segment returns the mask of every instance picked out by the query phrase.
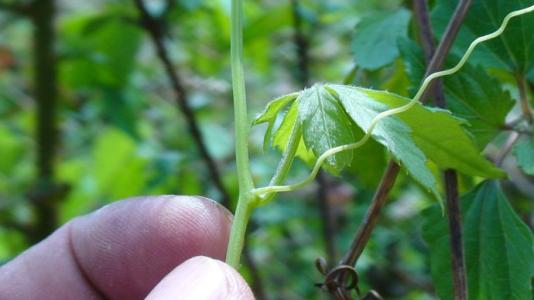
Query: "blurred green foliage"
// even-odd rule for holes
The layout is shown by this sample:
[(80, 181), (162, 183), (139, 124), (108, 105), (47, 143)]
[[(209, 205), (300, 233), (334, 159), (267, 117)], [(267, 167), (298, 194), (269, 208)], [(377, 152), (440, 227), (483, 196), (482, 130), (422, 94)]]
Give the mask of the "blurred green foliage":
[[(56, 180), (70, 187), (58, 209), (61, 223), (113, 201), (139, 195), (175, 194), (202, 195), (219, 200), (220, 193), (213, 185), (185, 124), (183, 116), (174, 102), (174, 93), (145, 31), (136, 23), (137, 12), (132, 2), (127, 0), (91, 1), (72, 0), (59, 2), (56, 22), (59, 81), (58, 117), (60, 134), (56, 164)], [(407, 97), (422, 75), (411, 53), (396, 49), (400, 37), (417, 40), (409, 6), (402, 1), (301, 0), (299, 9), (310, 53), (310, 75), (312, 82), (342, 83), (348, 78), (355, 85), (389, 90)], [(146, 1), (151, 13), (167, 19), (164, 44), (168, 47), (175, 69), (182, 77), (209, 151), (218, 163), (225, 184), (233, 196), (237, 194), (233, 146), (229, 50), (229, 1), (178, 0), (169, 12), (164, 1)], [(0, 11), (0, 222), (6, 220), (30, 224), (36, 215), (27, 196), (36, 180), (35, 104), (33, 91), (32, 24), (22, 17)], [(250, 251), (258, 266), (267, 293), (271, 299), (324, 299), (314, 284), (322, 279), (313, 264), (316, 257), (325, 255), (323, 224), (317, 205), (317, 187), (313, 185), (301, 191), (280, 195), (276, 201), (257, 210), (253, 217), (257, 224), (250, 232)], [(400, 177), (369, 244), (358, 263), (362, 290), (376, 289), (387, 299), (436, 299), (431, 279), (429, 248), (422, 240), (423, 210), (436, 201), (403, 172)], [(297, 55), (290, 1), (246, 1), (244, 42), (250, 112), (259, 112), (270, 99), (299, 90)], [(489, 157), (494, 157), (505, 142), (507, 133), (500, 128), (507, 116), (517, 117), (519, 109), (511, 107), (510, 95), (515, 99), (518, 94), (513, 77), (506, 72), (533, 67), (532, 55), (514, 51), (514, 57), (523, 55), (528, 60), (517, 64), (505, 61), (500, 65), (489, 63), (488, 57), (503, 57), (496, 42), (476, 54), (472, 66), (458, 77), (478, 83), (475, 90), (459, 87), (463, 83), (453, 79), (445, 81), (446, 92), (463, 91), (449, 104), (455, 112), (486, 132), (472, 132), (479, 145)], [(343, 178), (327, 177), (329, 187), (328, 200), (336, 220), (335, 244), (338, 258), (345, 252), (364, 214), (390, 155), (375, 141), (353, 152), (353, 163), (343, 173)], [(534, 187), (532, 172), (533, 142), (524, 140), (514, 151), (525, 173), (519, 170), (512, 158), (505, 160), (504, 168), (510, 177), (502, 183), (503, 191), (518, 215), (532, 228)], [(263, 150), (264, 127), (258, 126), (251, 131), (250, 145), (254, 178), (258, 185), (266, 184), (274, 171), (279, 155), (274, 149)], [(0, 262), (8, 261), (29, 246), (23, 234), (6, 226), (0, 228)], [(458, 98), (487, 97), (485, 93), (500, 99), (499, 109), (490, 120), (478, 118), (459, 102)], [(486, 18), (471, 15), (452, 52), (458, 55), (474, 34), (482, 34), (476, 22)], [(439, 36), (450, 16), (451, 5), (437, 1), (432, 17)], [(480, 178), (460, 176), (460, 190), (463, 194), (475, 187)], [(296, 162), (289, 176), (293, 180), (305, 177), (309, 169), (304, 163)], [(493, 108), (479, 98), (476, 111)], [(369, 32), (380, 36), (371, 40)], [(430, 165), (431, 170), (437, 174), (437, 167)]]

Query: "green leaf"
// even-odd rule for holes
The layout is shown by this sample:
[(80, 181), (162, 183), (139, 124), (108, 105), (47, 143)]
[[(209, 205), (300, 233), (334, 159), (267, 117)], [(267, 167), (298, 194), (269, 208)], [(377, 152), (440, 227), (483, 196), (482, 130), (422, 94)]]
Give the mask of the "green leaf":
[(406, 35), (410, 18), (410, 12), (405, 9), (400, 9), (392, 12), (374, 14), (363, 19), (356, 27), (352, 43), (352, 50), (355, 56), (357, 65), (365, 69), (377, 69), (393, 62), (399, 53), (396, 45), (398, 37), (405, 37)]
[(17, 134), (13, 132), (7, 127), (3, 125), (0, 125), (0, 176), (9, 176), (9, 174), (13, 173), (15, 167), (20, 161), (23, 156), (24, 152), (24, 145), (21, 141), (21, 138)]
[[(527, 14), (511, 20), (504, 33), (498, 38), (485, 43), (478, 51), (478, 61), (491, 66), (500, 66), (505, 68), (514, 73), (524, 74), (534, 66), (534, 41), (531, 28), (534, 28), (534, 14)], [(533, 0), (474, 0), (465, 19), (455, 44), (456, 54), (463, 53), (471, 41), (477, 37), (495, 31), (500, 25), (505, 16), (512, 11), (524, 8), (530, 5), (534, 4)], [(432, 23), (437, 27), (437, 32), (442, 33), (444, 30), (456, 4), (454, 1), (438, 1), (435, 9), (432, 14)]]
[(293, 101), (298, 97), (299, 93), (293, 93), (279, 97), (269, 102), (263, 112), (262, 112), (253, 120), (253, 125), (255, 125), (267, 122), (271, 123), (275, 121), (277, 115), (282, 109)]
[(144, 188), (147, 177), (146, 166), (146, 160), (141, 157), (137, 152), (135, 141), (121, 131), (114, 129), (108, 129), (100, 134), (93, 150), (93, 174), (96, 185), (96, 189), (105, 197), (109, 200), (115, 200), (140, 194)]
[[(413, 178), (439, 198), (439, 194), (437, 191), (435, 178), (426, 165), (428, 160), (425, 155), (418, 147), (412, 137), (412, 129), (395, 115), (378, 122), (372, 134), (372, 137), (387, 148), (399, 162), (400, 161)], [(328, 85), (339, 100), (348, 114), (357, 125), (365, 131), (367, 131), (373, 118), (381, 112), (390, 109), (390, 106), (379, 101), (367, 93), (368, 90), (342, 85)]]
[[(503, 89), (499, 81), (495, 78), (491, 77), (479, 66), (475, 67), (467, 63), (459, 72), (451, 76), (443, 78), (445, 96), (448, 107), (455, 115), (468, 121), (470, 126), (468, 128), (469, 132), (472, 133), (480, 149), (483, 149), (501, 130), (505, 123), (506, 116), (513, 106), (514, 102), (509, 93)], [(399, 40), (399, 47), (405, 63), (407, 71), (412, 82), (412, 86), (418, 86), (422, 80), (425, 70), (422, 51), (412, 42), (406, 39)], [(453, 57), (447, 65), (451, 65), (460, 59)]]
[(264, 138), (263, 148), (266, 149), (270, 142), (272, 130), (278, 114), (281, 110), (298, 97), (299, 93), (293, 93), (276, 98), (269, 102), (263, 112), (261, 112), (254, 120), (252, 125), (255, 125), (267, 122), (268, 126)]
[[(510, 299), (524, 300), (532, 298), (530, 281), (534, 274), (534, 239), (530, 230), (513, 211), (497, 182), (493, 181), (484, 181), (475, 190), (462, 197), (462, 207), (465, 255), (469, 294), (469, 299), (491, 300)], [(453, 299), (452, 287), (450, 247), (447, 220), (436, 206), (424, 212), (425, 223), (423, 227), (423, 235), (430, 249), (431, 268), (433, 280), (438, 294), (442, 300)]]
[(68, 55), (60, 67), (60, 75), (63, 81), (75, 88), (90, 86), (120, 88), (127, 84), (135, 64), (135, 58), (141, 43), (141, 33), (135, 25), (126, 23), (116, 16), (106, 13), (93, 15), (76, 15), (63, 21), (61, 25), (62, 32), (69, 47), (64, 50)]
[[(298, 119), (298, 106), (299, 104), (296, 100), (292, 105), (289, 110), (286, 114), (281, 124), (277, 130), (274, 135), (272, 144), (282, 152), (285, 150), (294, 127)], [(305, 162), (309, 164), (314, 163), (316, 156), (306, 147), (301, 132), (300, 141), (295, 155)]]
[[(437, 165), (442, 169), (455, 169), (464, 174), (474, 176), (479, 176), (489, 178), (500, 178), (505, 176), (504, 172), (496, 167), (481, 155), (474, 143), (462, 126), (466, 123), (462, 119), (455, 118), (449, 111), (426, 107), (420, 104), (417, 104), (407, 111), (396, 116), (406, 123), (412, 130), (413, 138), (418, 147)], [(389, 107), (398, 107), (403, 105), (410, 101), (409, 99), (393, 94), (387, 92), (370, 90), (358, 88), (360, 91), (376, 101), (385, 104)]]
[(516, 144), (513, 148), (513, 153), (516, 158), (517, 163), (520, 167), (525, 173), (525, 174), (534, 176), (534, 137), (529, 136), (524, 138)]
[[(320, 85), (315, 85), (310, 88), (302, 91), (298, 98), (298, 117), (299, 121), (302, 125), (304, 142), (309, 149), (317, 156), (334, 147), (349, 144), (355, 141), (352, 133), (351, 122), (336, 98)], [(352, 161), (352, 152), (346, 151), (330, 157), (326, 160), (326, 166), (330, 167), (336, 172), (342, 169)]]

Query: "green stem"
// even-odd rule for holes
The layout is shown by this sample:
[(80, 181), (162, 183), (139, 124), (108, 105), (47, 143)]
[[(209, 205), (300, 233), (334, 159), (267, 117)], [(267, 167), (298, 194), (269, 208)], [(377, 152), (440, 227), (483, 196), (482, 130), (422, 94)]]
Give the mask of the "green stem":
[[(292, 131), (286, 148), (278, 165), (274, 175), (270, 181), (269, 186), (273, 186), (281, 184), (286, 177), (290, 169), (299, 145), (302, 130), (301, 129), (301, 125), (297, 122)], [(267, 195), (259, 199), (261, 200), (260, 204), (267, 203), (276, 195), (276, 193), (272, 193)]]
[(247, 222), (250, 217), (255, 198), (250, 193), (254, 187), (249, 165), (248, 144), (248, 135), (250, 127), (248, 118), (246, 98), (245, 81), (243, 65), (242, 24), (242, 0), (232, 0), (231, 17), (231, 57), (232, 79), (233, 90), (236, 140), (235, 140), (237, 172), (239, 189), (239, 198), (230, 237), (226, 260), (228, 264), (236, 268), (238, 267), (241, 253), (243, 248)]
[(231, 19), (231, 61), (232, 79), (234, 106), (234, 116), (236, 139), (235, 145), (236, 149), (236, 155), (238, 182), (240, 192), (245, 192), (253, 189), (253, 182), (249, 167), (248, 144), (248, 135), (250, 127), (247, 112), (245, 81), (243, 66), (242, 24), (242, 0), (232, 0)]
[(255, 198), (251, 197), (251, 193), (243, 194), (240, 190), (240, 195), (237, 206), (230, 234), (230, 238), (226, 256), (226, 263), (236, 268), (240, 267), (239, 266), (240, 258), (243, 248), (244, 244), (247, 225), (249, 218), (250, 218)]

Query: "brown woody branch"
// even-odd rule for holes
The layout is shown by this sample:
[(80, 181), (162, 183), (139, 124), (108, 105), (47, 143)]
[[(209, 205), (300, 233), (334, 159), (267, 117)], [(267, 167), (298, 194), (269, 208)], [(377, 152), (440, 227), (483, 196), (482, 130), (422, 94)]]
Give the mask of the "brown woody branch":
[(57, 57), (54, 49), (56, 41), (56, 33), (54, 27), (56, 12), (56, 5), (55, 0), (36, 0), (31, 3), (31, 11), (29, 15), (33, 24), (34, 74), (35, 95), (37, 106), (36, 138), (37, 146), (37, 162), (38, 178), (37, 183), (33, 190), (29, 192), (29, 196), (36, 213), (36, 221), (34, 225), (34, 234), (30, 236), (31, 242), (36, 242), (42, 239), (52, 232), (58, 224), (57, 215), (57, 208), (64, 195), (63, 185), (59, 185), (54, 181), (55, 171), (55, 162), (57, 154), (58, 136), (57, 113)]
[[(467, 281), (465, 269), (465, 264), (461, 220), (461, 212), (459, 203), (458, 180), (456, 171), (449, 169), (443, 173), (445, 188), (447, 213), (450, 236), (453, 284), (455, 299), (460, 300), (467, 300)], [(434, 51), (432, 30), (429, 28), (421, 28), (421, 39), (424, 44), (429, 44), (430, 48), (423, 47), (423, 51), (429, 51), (425, 56), (430, 57)], [(441, 81), (437, 81), (435, 88), (432, 92), (435, 104), (439, 107), (443, 108), (447, 107)], [(426, 6), (426, 0), (416, 0), (415, 3), (420, 3), (416, 17), (425, 18), (428, 14), (428, 10)], [(466, 1), (461, 8), (461, 12), (466, 13), (469, 7), (470, 1)], [(453, 23), (458, 24), (455, 28), (456, 32), (459, 29), (461, 22)], [(425, 26), (430, 26), (430, 24), (421, 24)], [(428, 35), (423, 33), (428, 31)]]

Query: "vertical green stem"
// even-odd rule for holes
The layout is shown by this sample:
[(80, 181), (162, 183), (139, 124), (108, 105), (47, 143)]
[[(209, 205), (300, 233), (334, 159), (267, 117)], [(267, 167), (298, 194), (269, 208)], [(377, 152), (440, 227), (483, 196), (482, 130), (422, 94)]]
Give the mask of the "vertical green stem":
[(231, 63), (234, 109), (234, 116), (236, 139), (235, 145), (236, 147), (236, 156), (238, 180), (240, 192), (244, 192), (252, 189), (253, 185), (252, 178), (249, 170), (248, 143), (248, 135), (250, 127), (247, 112), (245, 81), (243, 66), (242, 24), (242, 0), (232, 0), (231, 17)]
[(251, 191), (254, 188), (249, 166), (248, 147), (248, 135), (250, 127), (247, 112), (245, 82), (243, 66), (242, 25), (242, 0), (232, 0), (231, 5), (231, 58), (232, 78), (234, 105), (236, 144), (236, 158), (239, 189), (239, 197), (233, 225), (230, 235), (230, 239), (227, 253), (226, 262), (234, 267), (238, 267), (243, 246), (247, 223), (250, 216), (254, 200)]

